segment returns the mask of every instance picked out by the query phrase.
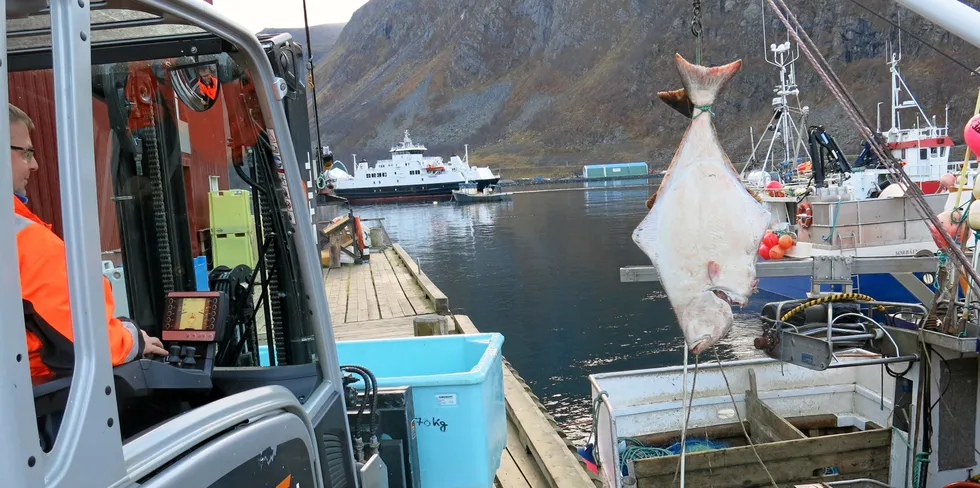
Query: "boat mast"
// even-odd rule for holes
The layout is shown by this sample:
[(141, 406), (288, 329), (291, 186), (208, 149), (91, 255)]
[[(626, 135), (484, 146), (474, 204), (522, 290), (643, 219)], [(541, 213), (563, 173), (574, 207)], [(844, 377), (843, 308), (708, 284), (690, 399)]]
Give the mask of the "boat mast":
[[(774, 170), (777, 163), (775, 154), (777, 137), (781, 137), (782, 151), (782, 160), (791, 164), (791, 170), (795, 170), (796, 164), (801, 148), (809, 156), (808, 151), (802, 143), (801, 127), (797, 126), (793, 119), (794, 112), (800, 113), (804, 118), (810, 108), (799, 106), (799, 89), (796, 83), (795, 70), (795, 62), (800, 56), (799, 51), (792, 53), (792, 45), (787, 32), (787, 40), (780, 44), (771, 44), (766, 46), (767, 38), (765, 22), (765, 5), (763, 5), (763, 43), (772, 54), (771, 58), (766, 54), (766, 62), (779, 69), (779, 81), (774, 90), (775, 96), (771, 103), (774, 108), (774, 114), (767, 132), (772, 132), (767, 152), (762, 161), (761, 171), (767, 171), (771, 159)], [(750, 129), (752, 152), (742, 172), (743, 178), (754, 161), (757, 147)], [(797, 108), (790, 107), (790, 97), (795, 97), (797, 101)], [(764, 132), (757, 143), (761, 145), (767, 138)]]

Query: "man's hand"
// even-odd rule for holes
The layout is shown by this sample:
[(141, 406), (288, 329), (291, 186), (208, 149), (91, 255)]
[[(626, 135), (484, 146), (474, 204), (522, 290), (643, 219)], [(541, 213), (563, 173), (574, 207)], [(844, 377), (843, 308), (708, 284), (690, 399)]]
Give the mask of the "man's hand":
[(141, 331), (144, 341), (143, 357), (153, 355), (164, 356), (170, 353), (163, 348), (162, 340), (148, 335), (145, 331)]

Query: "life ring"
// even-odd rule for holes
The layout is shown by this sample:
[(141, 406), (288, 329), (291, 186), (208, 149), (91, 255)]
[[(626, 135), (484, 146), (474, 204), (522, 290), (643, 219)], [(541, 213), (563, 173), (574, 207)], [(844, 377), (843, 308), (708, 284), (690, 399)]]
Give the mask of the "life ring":
[(809, 228), (812, 224), (812, 209), (810, 204), (806, 202), (801, 202), (798, 207), (797, 218), (797, 223), (803, 228)]

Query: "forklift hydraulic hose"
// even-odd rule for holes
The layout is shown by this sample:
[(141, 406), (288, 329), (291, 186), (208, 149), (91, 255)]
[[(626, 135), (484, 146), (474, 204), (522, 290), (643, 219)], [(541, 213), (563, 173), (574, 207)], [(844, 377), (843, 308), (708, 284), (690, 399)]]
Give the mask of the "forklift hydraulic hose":
[(262, 195), (267, 197), (269, 196), (268, 192), (257, 183), (246, 173), (242, 170), (241, 165), (233, 164), (235, 170), (239, 177), (240, 177), (250, 186), (261, 193)]

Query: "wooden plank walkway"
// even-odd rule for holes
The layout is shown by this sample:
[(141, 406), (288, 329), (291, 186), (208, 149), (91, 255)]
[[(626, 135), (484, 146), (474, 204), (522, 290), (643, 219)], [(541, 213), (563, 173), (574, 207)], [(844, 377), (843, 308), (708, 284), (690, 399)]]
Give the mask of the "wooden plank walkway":
[(408, 317), (435, 313), (435, 303), (427, 297), (427, 293), (417, 282), (395, 249), (389, 249), (381, 253), (371, 254), (369, 264), (353, 265), (343, 265), (339, 268), (325, 269), (324, 285), (326, 290), (332, 322), (336, 331), (346, 329), (348, 324)]

